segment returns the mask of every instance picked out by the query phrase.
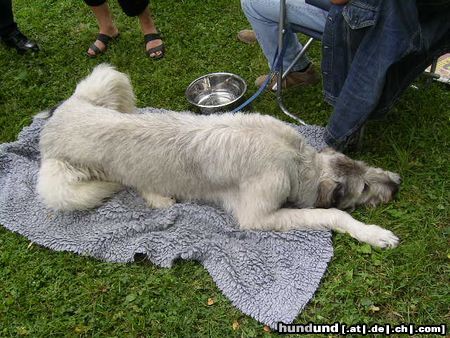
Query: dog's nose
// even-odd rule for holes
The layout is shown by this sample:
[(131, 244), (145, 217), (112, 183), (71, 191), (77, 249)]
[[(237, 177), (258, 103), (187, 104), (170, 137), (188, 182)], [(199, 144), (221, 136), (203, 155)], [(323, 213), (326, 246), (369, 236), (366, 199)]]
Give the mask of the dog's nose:
[(389, 172), (388, 175), (389, 179), (394, 183), (397, 184), (401, 184), (402, 182), (401, 176), (399, 174), (391, 172)]

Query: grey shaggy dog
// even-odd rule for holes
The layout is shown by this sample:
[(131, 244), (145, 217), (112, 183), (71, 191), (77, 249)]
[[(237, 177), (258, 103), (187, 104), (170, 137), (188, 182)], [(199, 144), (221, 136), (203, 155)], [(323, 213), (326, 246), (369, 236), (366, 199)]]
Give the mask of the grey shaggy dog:
[(352, 209), (359, 205), (374, 205), (390, 201), (398, 190), (400, 182), (399, 175), (355, 161), (340, 153), (330, 150), (316, 152), (295, 129), (274, 118), (257, 114), (229, 113), (207, 116), (173, 112), (146, 114), (135, 114), (135, 99), (129, 78), (108, 65), (103, 64), (96, 67), (90, 75), (78, 84), (74, 94), (56, 109), (41, 133), (40, 145), (42, 159), (38, 180), (38, 192), (48, 207), (61, 210), (77, 210), (93, 208), (101, 204), (103, 200), (126, 186), (135, 188), (152, 208), (168, 208), (177, 201), (203, 201), (219, 205), (234, 216), (242, 229), (252, 229), (285, 231), (293, 229), (334, 230), (347, 233), (358, 240), (379, 247), (396, 247), (399, 239), (391, 232), (376, 225), (368, 225), (358, 221), (341, 209)]

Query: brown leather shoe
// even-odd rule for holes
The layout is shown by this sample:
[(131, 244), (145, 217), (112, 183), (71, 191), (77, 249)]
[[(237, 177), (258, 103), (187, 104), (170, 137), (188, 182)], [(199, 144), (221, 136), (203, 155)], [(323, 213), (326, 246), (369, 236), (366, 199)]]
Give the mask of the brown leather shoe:
[[(283, 80), (282, 85), (282, 89), (293, 88), (299, 86), (314, 85), (318, 83), (320, 79), (319, 76), (314, 67), (312, 63), (305, 71), (301, 72), (290, 72)], [(256, 78), (255, 85), (258, 87), (260, 87), (266, 79), (268, 75), (263, 75)], [(277, 90), (276, 89), (277, 78), (275, 76), (270, 83), (268, 87), (273, 91)]]
[(253, 30), (245, 29), (246, 30), (241, 30), (237, 35), (238, 40), (239, 40), (242, 42), (249, 44), (255, 43), (257, 41), (255, 32)]

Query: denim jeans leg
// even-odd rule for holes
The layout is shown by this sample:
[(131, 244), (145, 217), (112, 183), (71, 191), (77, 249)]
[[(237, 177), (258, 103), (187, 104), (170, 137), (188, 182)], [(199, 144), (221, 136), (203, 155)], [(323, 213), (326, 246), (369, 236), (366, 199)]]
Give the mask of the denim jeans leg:
[[(273, 64), (278, 45), (279, 0), (241, 0), (241, 6), (256, 35), (257, 39), (270, 66)], [(288, 23), (295, 24), (319, 31), (323, 30), (326, 19), (326, 12), (312, 6), (305, 4), (304, 0), (287, 0), (286, 6), (287, 18)], [(302, 47), (295, 33), (288, 30), (285, 35), (285, 43), (286, 47), (283, 62), (283, 68), (286, 69), (291, 63)], [(296, 64), (292, 69), (292, 71), (303, 69), (310, 63), (308, 59), (305, 55)]]

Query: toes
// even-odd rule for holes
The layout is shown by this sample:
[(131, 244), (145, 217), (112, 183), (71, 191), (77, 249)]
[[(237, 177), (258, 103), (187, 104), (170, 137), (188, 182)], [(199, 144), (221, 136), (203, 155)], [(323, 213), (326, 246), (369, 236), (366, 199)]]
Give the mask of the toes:
[(391, 231), (387, 230), (381, 229), (383, 231), (379, 231), (374, 237), (374, 241), (373, 245), (382, 248), (394, 248), (398, 246), (399, 241), (398, 237), (394, 235)]
[(378, 242), (378, 246), (381, 248), (394, 248), (398, 246), (399, 239), (393, 235), (391, 236), (393, 237), (379, 239)]
[(159, 56), (163, 53), (159, 52), (155, 52), (157, 53), (150, 53), (150, 57), (154, 57)]
[(388, 230), (382, 228), (376, 225), (367, 225), (354, 237), (363, 242), (365, 242), (375, 247), (384, 248), (394, 248), (398, 246), (399, 241), (398, 237)]
[[(161, 46), (163, 43), (163, 41), (159, 39), (158, 40), (154, 40), (150, 41), (146, 44), (146, 50), (148, 51), (154, 48)], [(156, 51), (149, 53), (150, 58), (151, 57), (158, 57), (162, 55), (163, 53), (163, 51)]]
[(97, 39), (94, 43), (94, 45), (98, 48), (99, 52), (98, 50), (97, 52), (90, 47), (89, 48), (87, 52), (90, 56), (95, 56), (102, 53), (106, 51), (106, 45), (102, 42), (98, 40)]

